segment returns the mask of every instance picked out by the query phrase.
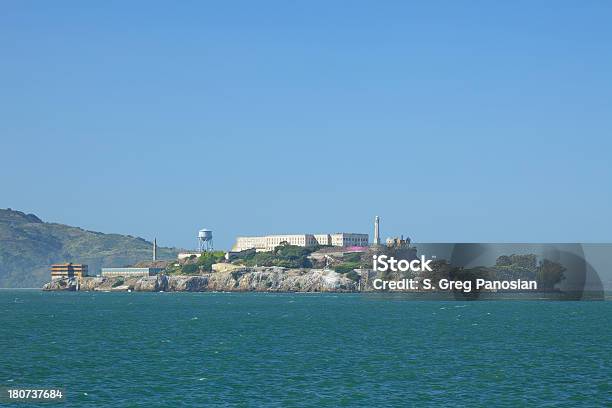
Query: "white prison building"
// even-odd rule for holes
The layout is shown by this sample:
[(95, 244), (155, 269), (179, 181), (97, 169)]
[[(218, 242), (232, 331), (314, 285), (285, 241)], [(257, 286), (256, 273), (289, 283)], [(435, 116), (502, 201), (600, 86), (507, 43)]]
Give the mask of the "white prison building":
[(242, 237), (237, 237), (236, 242), (232, 248), (232, 251), (236, 252), (254, 248), (258, 251), (271, 251), (276, 247), (285, 242), (292, 245), (307, 247), (322, 245), (343, 247), (352, 246), (359, 246), (361, 247), (368, 246), (369, 238), (368, 234), (352, 233), (335, 233), (333, 234), (299, 234), (277, 235)]

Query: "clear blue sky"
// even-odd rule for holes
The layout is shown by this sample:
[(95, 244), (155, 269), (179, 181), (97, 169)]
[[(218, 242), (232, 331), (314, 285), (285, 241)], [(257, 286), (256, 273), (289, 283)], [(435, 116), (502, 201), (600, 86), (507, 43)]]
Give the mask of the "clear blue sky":
[(608, 242), (612, 241), (612, 1), (419, 2), (291, 1), (266, 2), (124, 2), (4, 1), (0, 6), (0, 205), (38, 214), (42, 219), (103, 231), (158, 238), (159, 244), (192, 247), (199, 227), (213, 228), (218, 248), (229, 246), (238, 234), (353, 231), (370, 233), (373, 216), (381, 215), (383, 237), (404, 233), (421, 242)]

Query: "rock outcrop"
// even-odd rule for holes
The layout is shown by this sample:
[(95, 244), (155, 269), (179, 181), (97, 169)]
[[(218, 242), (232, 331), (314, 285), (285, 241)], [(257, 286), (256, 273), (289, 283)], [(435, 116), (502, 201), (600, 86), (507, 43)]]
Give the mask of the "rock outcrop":
[(77, 283), (76, 279), (72, 278), (66, 279), (56, 279), (49, 282), (44, 285), (42, 289), (48, 291), (74, 291), (77, 287)]
[[(92, 291), (125, 291), (129, 290), (150, 292), (165, 291), (188, 291), (192, 292), (213, 291), (227, 291), (286, 292), (354, 292), (359, 290), (358, 283), (343, 275), (330, 270), (314, 269), (290, 269), (278, 267), (249, 267), (220, 268), (216, 267), (214, 272), (200, 275), (166, 275), (162, 274), (155, 276), (132, 278), (112, 277), (85, 277), (79, 283), (79, 290)], [(43, 290), (49, 291), (68, 290), (77, 290), (77, 279), (70, 278), (55, 280), (44, 285)]]

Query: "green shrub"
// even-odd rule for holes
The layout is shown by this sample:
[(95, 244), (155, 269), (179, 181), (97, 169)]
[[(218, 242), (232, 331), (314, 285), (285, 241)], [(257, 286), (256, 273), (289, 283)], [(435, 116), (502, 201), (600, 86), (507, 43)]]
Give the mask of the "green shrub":
[(360, 267), (360, 263), (358, 262), (344, 262), (342, 263), (337, 265), (332, 268), (337, 272), (342, 274), (351, 272), (355, 269), (361, 268)]
[(354, 281), (359, 281), (360, 277), (360, 276), (357, 272), (353, 270), (354, 271), (347, 272), (345, 276), (350, 279)]
[(199, 268), (197, 264), (187, 264), (182, 266), (181, 271), (184, 274), (193, 274), (198, 272)]
[(346, 262), (353, 262), (360, 263), (361, 261), (361, 254), (359, 253), (348, 253), (350, 254), (345, 254), (343, 257), (343, 261)]
[(315, 249), (291, 245), (281, 245), (276, 247), (273, 251), (267, 252), (262, 252), (250, 254), (239, 261), (246, 266), (276, 266), (290, 268), (308, 268), (313, 266), (307, 256)]
[(203, 270), (209, 272), (212, 270), (212, 265), (220, 262), (225, 259), (225, 253), (222, 251), (213, 251), (211, 252), (206, 252), (202, 253), (198, 259), (197, 264)]

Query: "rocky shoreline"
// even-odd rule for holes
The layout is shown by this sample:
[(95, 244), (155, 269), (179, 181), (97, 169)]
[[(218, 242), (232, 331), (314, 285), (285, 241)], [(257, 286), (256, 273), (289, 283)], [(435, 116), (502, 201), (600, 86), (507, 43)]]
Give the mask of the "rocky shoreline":
[(120, 277), (84, 277), (78, 283), (76, 278), (67, 278), (54, 280), (44, 285), (42, 289), (46, 291), (73, 291), (77, 290), (86, 291), (95, 291), (186, 292), (204, 292), (208, 291), (241, 292), (359, 292), (359, 283), (331, 270), (315, 269), (290, 269), (279, 267), (242, 267), (240, 268), (229, 268), (198, 275), (168, 275), (162, 274), (154, 276), (126, 278)]

